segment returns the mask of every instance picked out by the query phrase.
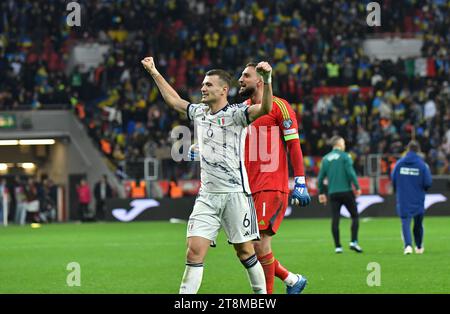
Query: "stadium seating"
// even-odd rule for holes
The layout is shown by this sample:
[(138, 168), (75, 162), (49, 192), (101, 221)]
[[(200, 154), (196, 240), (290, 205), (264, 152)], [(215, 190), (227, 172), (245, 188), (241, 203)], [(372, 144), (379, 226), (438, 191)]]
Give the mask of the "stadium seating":
[[(223, 67), (237, 78), (247, 61), (267, 59), (273, 64), (275, 78), (274, 93), (289, 100), (298, 114), (302, 130), (302, 148), (305, 156), (321, 156), (328, 148), (325, 139), (336, 133), (345, 136), (359, 173), (364, 176), (365, 156), (372, 154), (400, 154), (404, 145), (414, 133), (434, 174), (448, 174), (450, 150), (450, 90), (448, 83), (450, 71), (449, 6), (442, 1), (389, 1), (382, 8), (382, 28), (374, 28), (362, 23), (366, 14), (364, 2), (358, 3), (346, 0), (332, 1), (329, 6), (316, 4), (311, 1), (226, 1), (222, 0), (194, 1), (133, 1), (83, 2), (82, 26), (69, 28), (61, 16), (65, 12), (65, 1), (37, 3), (29, 0), (4, 2), (0, 4), (4, 17), (0, 27), (0, 109), (44, 109), (55, 104), (70, 105), (84, 123), (95, 143), (118, 168), (126, 161), (155, 155), (156, 150), (170, 147), (169, 132), (174, 126), (188, 123), (175, 113), (167, 109), (155, 88), (148, 79), (139, 62), (144, 55), (155, 55), (160, 70), (184, 97), (194, 101), (198, 100), (200, 80), (204, 72), (212, 67)], [(385, 38), (392, 37), (422, 39), (421, 56), (396, 61), (371, 59), (364, 53), (360, 42), (369, 37)], [(111, 47), (97, 66), (75, 66), (69, 64), (71, 53), (81, 39), (85, 44), (100, 43)], [(173, 175), (171, 162), (162, 174), (168, 179)], [(317, 167), (307, 168), (310, 175), (317, 174)], [(189, 166), (178, 165), (184, 173)], [(237, 87), (230, 94), (235, 99)]]

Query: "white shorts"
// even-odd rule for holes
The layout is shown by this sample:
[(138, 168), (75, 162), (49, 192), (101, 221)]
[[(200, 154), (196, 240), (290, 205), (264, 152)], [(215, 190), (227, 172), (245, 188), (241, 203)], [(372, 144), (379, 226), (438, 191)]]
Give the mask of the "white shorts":
[(200, 191), (195, 203), (193, 210), (189, 218), (187, 230), (187, 237), (198, 236), (208, 239), (215, 242), (221, 227), (223, 227), (228, 239), (228, 243), (236, 244), (259, 239), (259, 232), (257, 224), (256, 213), (251, 195), (247, 196), (244, 192), (224, 193), (209, 193)]

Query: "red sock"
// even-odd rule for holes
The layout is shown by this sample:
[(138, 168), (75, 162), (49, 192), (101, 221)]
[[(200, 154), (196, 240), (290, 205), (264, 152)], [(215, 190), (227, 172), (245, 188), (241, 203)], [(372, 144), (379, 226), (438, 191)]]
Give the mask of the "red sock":
[(279, 278), (284, 281), (288, 276), (289, 275), (289, 271), (281, 265), (279, 261), (276, 259), (274, 260), (275, 270), (275, 276)]
[(258, 257), (258, 259), (262, 266), (264, 271), (266, 282), (266, 286), (267, 294), (272, 294), (273, 292), (274, 281), (275, 273), (275, 264), (274, 262), (275, 260), (273, 256), (272, 252), (264, 256)]

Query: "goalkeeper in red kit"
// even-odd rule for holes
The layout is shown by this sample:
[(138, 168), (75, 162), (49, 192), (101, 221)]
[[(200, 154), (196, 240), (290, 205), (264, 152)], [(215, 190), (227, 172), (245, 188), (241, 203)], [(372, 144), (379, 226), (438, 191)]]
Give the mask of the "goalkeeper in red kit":
[[(254, 246), (258, 259), (263, 267), (266, 281), (266, 289), (268, 294), (272, 294), (275, 276), (283, 280), (287, 287), (287, 294), (301, 294), (307, 283), (307, 279), (301, 275), (289, 272), (273, 255), (271, 245), (272, 237), (276, 234), (287, 209), (289, 193), (288, 180), (289, 176), (288, 170), (287, 151), (293, 167), (295, 179), (295, 185), (291, 200), (294, 205), (307, 206), (311, 200), (307, 190), (304, 172), (303, 159), (298, 132), (298, 126), (295, 113), (287, 101), (278, 97), (274, 97), (271, 113), (256, 119), (249, 128), (246, 140), (245, 159), (245, 164), (248, 175), (250, 187), (256, 209), (257, 218), (260, 236), (260, 241), (254, 241)], [(240, 87), (239, 93), (241, 97), (248, 98), (246, 102), (249, 106), (262, 103), (264, 84), (268, 83), (256, 71), (256, 63), (248, 63), (239, 79)], [(198, 156), (198, 144), (193, 144), (189, 151), (190, 160), (195, 160)]]
[[(277, 232), (288, 205), (289, 190), (288, 183), (289, 178), (287, 152), (289, 154), (295, 177), (295, 185), (292, 197), (292, 203), (296, 205), (307, 206), (311, 200), (306, 187), (303, 159), (298, 132), (298, 125), (294, 111), (286, 100), (274, 96), (273, 101), (272, 111), (268, 114), (255, 120), (248, 133), (246, 147), (245, 163), (256, 210), (261, 240), (254, 243), (256, 253), (265, 273), (267, 293), (273, 293), (274, 277), (276, 276), (285, 282), (288, 294), (300, 294), (305, 287), (307, 282), (305, 277), (289, 272), (273, 255), (271, 245), (272, 238)], [(258, 104), (262, 102), (263, 91), (265, 83), (262, 78), (256, 71), (256, 63), (248, 63), (245, 68), (239, 80), (240, 85), (239, 96), (248, 98), (247, 105)]]

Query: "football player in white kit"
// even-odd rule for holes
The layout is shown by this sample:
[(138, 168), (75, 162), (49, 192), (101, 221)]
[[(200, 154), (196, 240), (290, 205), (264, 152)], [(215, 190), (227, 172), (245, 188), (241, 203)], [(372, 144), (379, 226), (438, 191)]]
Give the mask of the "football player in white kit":
[(203, 273), (203, 262), (211, 243), (215, 241), (221, 227), (223, 227), (229, 241), (234, 247), (238, 257), (247, 270), (250, 283), (255, 294), (266, 294), (266, 287), (263, 269), (255, 254), (252, 241), (259, 239), (256, 215), (244, 165), (244, 156), (246, 128), (252, 121), (271, 111), (273, 99), (271, 80), (272, 67), (266, 62), (260, 62), (255, 69), (264, 79), (264, 90), (262, 104), (251, 106), (243, 104), (228, 104), (227, 98), (230, 87), (231, 76), (223, 70), (210, 70), (206, 74), (201, 87), (202, 98), (200, 104), (193, 104), (180, 98), (178, 94), (161, 75), (156, 68), (152, 57), (146, 57), (141, 61), (144, 67), (154, 80), (166, 103), (172, 108), (187, 115), (188, 119), (194, 122), (198, 128), (198, 139), (201, 158), (201, 188), (188, 223), (187, 234), (187, 243), (186, 266), (179, 293), (195, 294), (200, 287)]

